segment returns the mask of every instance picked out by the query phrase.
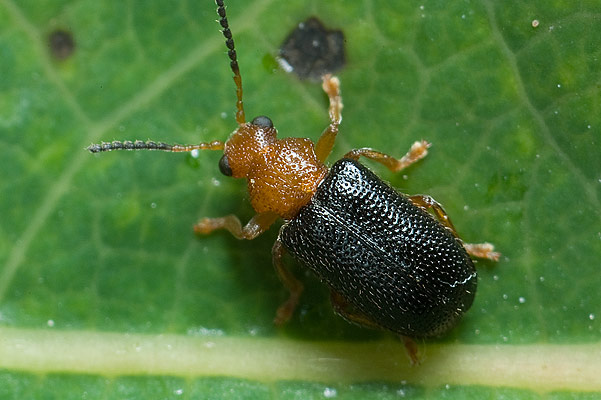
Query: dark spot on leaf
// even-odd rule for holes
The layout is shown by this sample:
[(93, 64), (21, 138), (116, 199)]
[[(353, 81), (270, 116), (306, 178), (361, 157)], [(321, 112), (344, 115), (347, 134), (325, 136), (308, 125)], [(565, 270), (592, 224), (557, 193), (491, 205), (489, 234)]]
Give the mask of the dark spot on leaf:
[(72, 33), (62, 29), (57, 29), (48, 34), (48, 46), (50, 50), (52, 56), (56, 59), (60, 60), (64, 60), (71, 56), (75, 49), (75, 43)]
[(286, 71), (295, 73), (301, 79), (319, 80), (325, 73), (332, 73), (342, 68), (345, 64), (344, 37), (342, 30), (329, 30), (315, 17), (311, 17), (300, 23), (288, 36), (280, 48), (279, 59), (280, 64)]

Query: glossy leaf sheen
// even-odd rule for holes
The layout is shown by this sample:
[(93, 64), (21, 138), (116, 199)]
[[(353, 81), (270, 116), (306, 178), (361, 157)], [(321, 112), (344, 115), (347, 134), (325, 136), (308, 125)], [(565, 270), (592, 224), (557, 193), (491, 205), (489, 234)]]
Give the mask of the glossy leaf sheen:
[[(0, 329), (19, 329), (29, 341), (44, 331), (110, 335), (98, 338), (119, 343), (120, 334), (174, 335), (187, 339), (199, 336), (267, 340), (285, 347), (298, 343), (341, 343), (349, 349), (373, 340), (388, 343), (389, 335), (352, 326), (332, 314), (326, 289), (297, 266), (293, 269), (308, 287), (293, 321), (281, 329), (272, 325), (275, 309), (287, 295), (272, 270), (270, 252), (277, 228), (252, 242), (240, 242), (221, 232), (202, 238), (193, 237), (192, 224), (200, 217), (235, 213), (245, 221), (253, 215), (242, 182), (223, 177), (218, 170), (219, 152), (202, 152), (197, 159), (185, 154), (115, 152), (93, 156), (82, 149), (99, 140), (136, 139), (184, 143), (226, 139), (234, 128), (235, 92), (212, 1), (131, 2), (0, 0), (0, 317)], [(429, 157), (397, 176), (370, 162), (369, 167), (404, 192), (430, 194), (444, 205), (465, 241), (492, 241), (504, 255), (499, 265), (480, 261), (476, 302), (458, 327), (436, 344), (420, 344), (422, 351), (443, 354), (457, 343), (478, 346), (494, 366), (495, 346), (548, 346), (590, 345), (598, 353), (601, 334), (601, 271), (601, 102), (601, 7), (597, 1), (553, 2), (434, 1), (390, 3), (375, 1), (231, 1), (227, 5), (242, 70), (247, 117), (269, 115), (282, 136), (318, 137), (327, 124), (327, 101), (318, 85), (299, 81), (265, 63), (296, 23), (316, 14), (328, 27), (345, 31), (348, 64), (340, 74), (344, 106), (341, 132), (332, 160), (353, 148), (367, 146), (401, 156), (417, 138), (433, 142)], [(278, 354), (278, 346), (258, 360), (292, 372), (284, 381), (266, 376), (151, 374), (53, 372), (4, 358), (0, 368), (0, 398), (101, 398), (342, 398), (346, 399), (411, 397), (428, 398), (538, 397), (541, 392), (558, 399), (593, 396), (585, 386), (558, 391), (540, 382), (533, 388), (520, 385), (475, 384), (467, 379), (445, 386), (439, 380), (360, 379), (362, 369), (371, 370), (369, 355), (344, 378), (309, 379), (303, 371), (312, 369), (312, 360), (297, 363)], [(46, 38), (58, 28), (72, 33), (76, 48), (65, 58), (52, 57)], [(547, 366), (561, 374), (564, 363)], [(248, 361), (242, 349), (236, 359)], [(445, 362), (433, 355), (429, 362)], [(400, 352), (398, 363), (408, 362)]]

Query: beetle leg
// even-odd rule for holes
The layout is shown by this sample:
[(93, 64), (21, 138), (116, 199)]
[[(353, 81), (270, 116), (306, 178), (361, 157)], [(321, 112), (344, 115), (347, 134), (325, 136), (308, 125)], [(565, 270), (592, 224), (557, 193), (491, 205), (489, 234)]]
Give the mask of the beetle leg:
[[(439, 203), (431, 197), (426, 195), (415, 195), (407, 197), (413, 204), (427, 211), (431, 209), (433, 210), (436, 216), (444, 226), (451, 230), (454, 235), (458, 237), (457, 233), (448, 215)], [(494, 245), (485, 242), (476, 244), (466, 243), (462, 243), (468, 254), (474, 257), (488, 259), (494, 261), (498, 261), (500, 257), (500, 253), (494, 251)]]
[(344, 155), (344, 158), (349, 158), (354, 160), (358, 160), (362, 156), (373, 160), (380, 163), (393, 172), (398, 172), (425, 157), (428, 152), (427, 150), (431, 144), (424, 140), (414, 142), (410, 149), (401, 159), (397, 159), (389, 155), (369, 148), (361, 148), (352, 150)]
[(426, 211), (432, 210), (436, 216), (444, 226), (448, 228), (455, 236), (458, 236), (456, 231), (448, 215), (439, 203), (430, 196), (426, 195), (415, 195), (411, 196), (408, 196), (409, 200), (416, 206)]
[(230, 232), (233, 236), (239, 239), (243, 239), (252, 240), (268, 229), (278, 217), (276, 214), (270, 212), (257, 214), (243, 227), (238, 217), (233, 215), (217, 218), (202, 218), (194, 227), (195, 234), (206, 235), (217, 229), (225, 229)]
[[(355, 309), (344, 297), (332, 289), (330, 293), (330, 298), (334, 311), (349, 322), (357, 324), (357, 325), (373, 329), (382, 329), (382, 327), (380, 326), (366, 315)], [(418, 347), (414, 340), (404, 335), (399, 335), (405, 347), (407, 353), (413, 365), (419, 364)]]
[(333, 147), (339, 128), (340, 123), (342, 118), (341, 113), (343, 106), (339, 90), (340, 82), (338, 78), (327, 73), (323, 78), (322, 88), (329, 98), (329, 112), (330, 124), (323, 132), (315, 146), (315, 152), (319, 161), (325, 162)]
[(285, 249), (279, 239), (277, 239), (274, 244), (272, 250), (272, 254), (273, 264), (277, 274), (284, 285), (289, 290), (290, 294), (288, 299), (278, 307), (274, 321), (275, 325), (281, 325), (287, 322), (291, 317), (298, 303), (301, 294), (304, 288), (302, 283), (287, 269), (282, 260), (282, 258), (285, 253)]
[(357, 325), (373, 329), (381, 329), (383, 328), (371, 319), (365, 314), (357, 310), (341, 295), (332, 289), (330, 292), (330, 300), (335, 313), (339, 315), (348, 321)]
[(403, 335), (399, 335), (399, 336), (403, 342), (404, 345), (408, 356), (409, 356), (412, 365), (416, 365), (420, 364), (420, 360), (418, 354), (418, 346), (416, 342), (411, 338)]
[(471, 243), (465, 243), (463, 244), (466, 250), (470, 255), (475, 257), (480, 258), (488, 259), (494, 261), (498, 261), (501, 255), (499, 252), (494, 252), (494, 245), (490, 243), (487, 242), (483, 243), (479, 243), (475, 244)]

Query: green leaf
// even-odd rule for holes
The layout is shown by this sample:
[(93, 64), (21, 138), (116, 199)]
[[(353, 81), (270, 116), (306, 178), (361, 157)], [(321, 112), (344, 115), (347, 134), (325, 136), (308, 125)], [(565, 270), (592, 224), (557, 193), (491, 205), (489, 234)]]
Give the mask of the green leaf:
[[(365, 162), (404, 193), (429, 193), (444, 205), (462, 237), (468, 242), (491, 241), (504, 255), (499, 263), (479, 262), (479, 287), (475, 304), (456, 328), (442, 339), (418, 344), (425, 355), (420, 366), (410, 367), (401, 343), (385, 333), (353, 327), (331, 313), (327, 289), (296, 265), (294, 271), (308, 287), (291, 322), (281, 329), (272, 324), (275, 309), (287, 296), (272, 269), (270, 251), (277, 228), (251, 242), (239, 242), (223, 232), (200, 238), (193, 236), (192, 225), (201, 217), (234, 213), (246, 221), (253, 215), (243, 183), (218, 174), (219, 152), (202, 152), (197, 159), (185, 154), (115, 152), (93, 156), (83, 149), (92, 142), (138, 138), (183, 143), (225, 139), (234, 128), (235, 92), (212, 1), (131, 2), (0, 0), (0, 211), (0, 398), (277, 398), (286, 399), (337, 398), (595, 398), (601, 393), (601, 272), (601, 26), (599, 1), (563, 2), (424, 1), (413, 2), (228, 0), (228, 12), (242, 71), (247, 116), (270, 115), (281, 135), (317, 138), (327, 124), (327, 101), (318, 84), (300, 81), (266, 63), (295, 24), (312, 15), (346, 34), (347, 64), (342, 72), (343, 122), (332, 160), (353, 148), (369, 146), (400, 157), (417, 138), (434, 143), (427, 158), (401, 174), (393, 174), (376, 164)], [(74, 48), (63, 57), (53, 56), (47, 38), (58, 29), (73, 34)]]

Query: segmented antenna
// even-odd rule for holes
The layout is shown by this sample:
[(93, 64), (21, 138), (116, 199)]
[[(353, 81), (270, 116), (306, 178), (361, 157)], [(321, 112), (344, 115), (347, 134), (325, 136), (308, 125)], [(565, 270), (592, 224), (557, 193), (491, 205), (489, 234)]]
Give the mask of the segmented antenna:
[(202, 143), (195, 145), (187, 145), (169, 144), (161, 142), (155, 142), (150, 140), (145, 142), (140, 140), (134, 141), (122, 141), (102, 142), (99, 144), (93, 144), (87, 147), (87, 150), (92, 153), (96, 153), (117, 150), (155, 150), (171, 152), (188, 152), (194, 150), (224, 150), (224, 143), (220, 141), (214, 141), (207, 143)]
[[(105, 152), (117, 150), (154, 150), (172, 152), (187, 152), (195, 150), (224, 150), (224, 143), (220, 141), (214, 141), (207, 143), (202, 143), (195, 145), (187, 145), (169, 144), (161, 142), (134, 140), (136, 141), (122, 141), (102, 142), (98, 144), (93, 144), (87, 147), (87, 150), (93, 153)], [(225, 6), (223, 0), (215, 0), (218, 7), (217, 12), (220, 17), (219, 22), (222, 28), (222, 33), (226, 40), (225, 42), (228, 49), (228, 55), (230, 59), (230, 65), (231, 69), (234, 74), (233, 78), (236, 86), (237, 103), (236, 104), (237, 111), (236, 116), (236, 120), (239, 125), (245, 124), (245, 117), (242, 98), (243, 93), (242, 86), (242, 82), (233, 39), (226, 14)]]
[(230, 59), (230, 65), (231, 69), (234, 74), (233, 78), (236, 85), (236, 92), (237, 98), (236, 109), (237, 107), (236, 120), (239, 125), (245, 124), (245, 117), (242, 98), (243, 93), (242, 86), (242, 82), (233, 39), (231, 31), (229, 28), (225, 7), (223, 0), (215, 0), (218, 7), (217, 12), (221, 18), (219, 22), (222, 28), (222, 33), (226, 40), (225, 42), (228, 49), (228, 55)]

